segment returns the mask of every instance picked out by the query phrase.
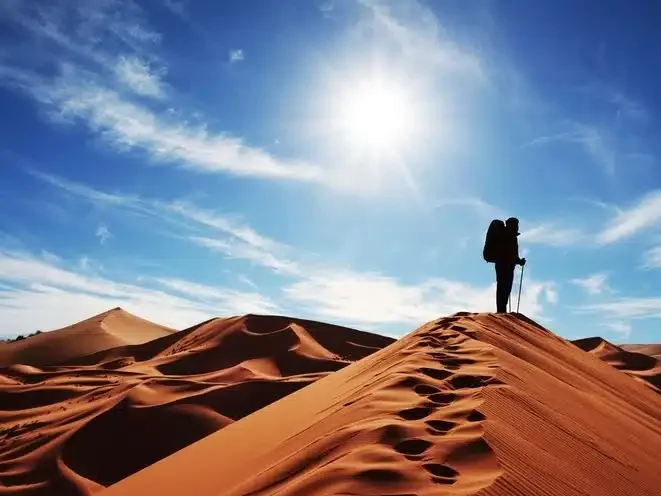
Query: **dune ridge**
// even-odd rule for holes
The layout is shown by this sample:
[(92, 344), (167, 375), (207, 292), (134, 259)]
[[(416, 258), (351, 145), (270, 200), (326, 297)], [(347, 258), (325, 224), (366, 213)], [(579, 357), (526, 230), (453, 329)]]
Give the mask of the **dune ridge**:
[[(599, 337), (592, 337), (571, 341), (580, 348), (592, 354), (617, 369), (622, 371), (645, 384), (657, 393), (661, 393), (661, 355), (658, 357), (650, 353), (658, 349), (653, 345), (629, 345), (617, 346)], [(637, 349), (641, 352), (633, 351)]]
[(433, 321), (387, 347), (273, 403), (102, 491), (103, 496), (150, 494), (173, 495), (188, 494), (223, 496), (254, 495), (408, 495), (561, 495), (650, 496), (658, 494), (661, 481), (657, 466), (661, 435), (661, 398), (646, 386), (522, 316), (459, 313), (454, 316)]
[(208, 321), (176, 333), (170, 333), (143, 344), (121, 346), (71, 358), (55, 366), (13, 365), (0, 370), (0, 494), (41, 495), (87, 495), (102, 489), (275, 401), (391, 343), (393, 339), (342, 327), (285, 317), (249, 315)]
[(18, 364), (39, 367), (53, 365), (78, 357), (92, 353), (121, 346), (141, 344), (165, 336), (173, 334), (176, 330), (142, 319), (118, 307), (60, 329), (41, 333), (22, 340), (0, 344), (0, 368)]

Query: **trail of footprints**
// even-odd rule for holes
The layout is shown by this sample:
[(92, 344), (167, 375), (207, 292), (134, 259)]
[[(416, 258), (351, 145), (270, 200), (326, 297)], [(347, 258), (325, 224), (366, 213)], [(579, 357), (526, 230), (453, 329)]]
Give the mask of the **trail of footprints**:
[[(462, 425), (485, 421), (485, 416), (474, 408), (475, 400), (471, 398), (471, 389), (476, 390), (485, 386), (500, 384), (496, 377), (460, 371), (461, 367), (476, 364), (476, 360), (462, 355), (460, 342), (473, 336), (473, 332), (469, 331), (464, 327), (454, 323), (458, 318), (451, 317), (437, 321), (430, 333), (419, 341), (417, 345), (422, 353), (438, 363), (438, 367), (423, 367), (418, 370), (430, 382), (420, 382), (416, 380), (405, 380), (398, 385), (409, 387), (420, 397), (421, 401), (418, 405), (398, 412), (399, 417), (409, 422), (424, 422), (428, 434), (432, 436), (431, 440), (420, 437), (402, 440), (394, 445), (394, 449), (409, 460), (419, 462), (434, 484), (452, 485), (460, 481), (462, 474), (447, 463), (447, 459), (452, 458), (453, 452), (443, 458), (446, 463), (441, 463), (428, 453), (433, 446), (445, 443), (456, 445), (457, 440), (453, 438), (453, 431)], [(465, 442), (456, 452), (461, 451), (460, 455), (467, 456), (488, 454), (495, 457), (489, 446), (480, 434), (476, 434), (474, 438)], [(452, 413), (444, 416), (444, 408), (451, 406)], [(465, 412), (461, 412), (462, 401), (469, 404)], [(433, 331), (444, 331), (444, 335), (434, 335)]]

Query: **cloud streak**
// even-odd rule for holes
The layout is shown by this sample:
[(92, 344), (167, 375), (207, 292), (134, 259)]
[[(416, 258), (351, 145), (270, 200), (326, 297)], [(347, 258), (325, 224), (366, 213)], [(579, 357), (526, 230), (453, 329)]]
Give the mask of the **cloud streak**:
[(570, 282), (583, 288), (589, 295), (598, 295), (610, 289), (607, 282), (608, 278), (607, 274), (603, 273), (597, 273), (583, 278), (573, 278)]
[(636, 202), (627, 208), (621, 209), (608, 224), (598, 235), (598, 241), (603, 244), (609, 244), (633, 237), (643, 231), (653, 228), (657, 228), (661, 222), (661, 190), (655, 190), (642, 197)]
[[(144, 102), (138, 103), (133, 96), (169, 102), (162, 78), (168, 70), (156, 53), (162, 36), (146, 24), (141, 9), (131, 1), (119, 2), (108, 0), (92, 2), (73, 1), (69, 2), (55, 2), (51, 8), (28, 6), (28, 2), (5, 2), (0, 10), (11, 25), (22, 33), (24, 44), (41, 55), (44, 39), (52, 45), (53, 50), (42, 55), (50, 62), (47, 69), (36, 70), (26, 60), (9, 57), (0, 66), (0, 83), (23, 91), (35, 100), (57, 122), (80, 123), (119, 152), (138, 151), (145, 153), (151, 163), (177, 166), (204, 173), (221, 173), (248, 177), (330, 183), (330, 178), (321, 167), (299, 160), (281, 159), (258, 147), (250, 146), (242, 139), (221, 131), (212, 130), (210, 125), (201, 122), (195, 126), (180, 116), (184, 112), (170, 113), (158, 110)], [(241, 60), (244, 55), (241, 50), (232, 52), (234, 61)]]
[(67, 325), (113, 307), (119, 306), (148, 319), (177, 328), (184, 328), (214, 316), (230, 316), (249, 312), (269, 313), (278, 311), (278, 306), (265, 296), (254, 292), (247, 292), (173, 279), (164, 278), (155, 280), (153, 286), (122, 282), (90, 273), (83, 267), (67, 268), (61, 260), (51, 257), (39, 257), (27, 252), (12, 252), (0, 249), (0, 320), (12, 326), (2, 331), (18, 334), (39, 329), (46, 330)]

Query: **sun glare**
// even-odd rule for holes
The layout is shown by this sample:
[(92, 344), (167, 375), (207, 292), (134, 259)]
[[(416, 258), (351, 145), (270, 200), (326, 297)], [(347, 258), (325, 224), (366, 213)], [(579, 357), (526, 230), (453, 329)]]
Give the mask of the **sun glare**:
[(401, 151), (415, 133), (416, 121), (413, 109), (413, 102), (407, 91), (402, 87), (384, 80), (371, 80), (352, 85), (347, 85), (340, 94), (335, 109), (337, 114), (336, 123), (338, 130), (352, 147), (369, 152), (381, 152), (385, 153)]

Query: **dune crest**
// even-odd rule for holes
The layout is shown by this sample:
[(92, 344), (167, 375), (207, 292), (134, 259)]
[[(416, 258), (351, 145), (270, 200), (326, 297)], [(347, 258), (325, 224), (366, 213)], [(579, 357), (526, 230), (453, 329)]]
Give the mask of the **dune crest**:
[(661, 397), (642, 384), (524, 317), (463, 313), (434, 321), (372, 355), (283, 398), (102, 491), (103, 496), (157, 494), (165, 496), (187, 494), (223, 496), (257, 495), (417, 495), (555, 495), (657, 496), (661, 481), (657, 467), (658, 447), (661, 443)]
[(23, 340), (0, 344), (0, 368), (18, 364), (40, 367), (55, 365), (77, 357), (120, 346), (141, 344), (174, 333), (173, 329), (145, 320), (117, 307), (67, 327), (34, 335)]

